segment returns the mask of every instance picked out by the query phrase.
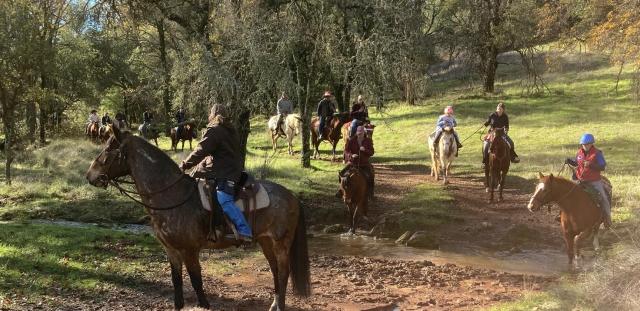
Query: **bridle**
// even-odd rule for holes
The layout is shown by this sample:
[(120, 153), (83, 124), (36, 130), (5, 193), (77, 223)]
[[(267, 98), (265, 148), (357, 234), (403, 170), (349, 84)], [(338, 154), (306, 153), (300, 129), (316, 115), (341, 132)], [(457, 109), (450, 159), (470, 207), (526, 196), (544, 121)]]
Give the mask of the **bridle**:
[[(154, 195), (163, 192), (176, 185), (180, 181), (189, 175), (182, 174), (175, 180), (166, 186), (160, 189), (148, 192), (139, 192), (128, 190), (119, 184), (134, 184), (136, 183), (119, 179), (116, 177), (111, 178), (108, 174), (117, 157), (121, 165), (126, 159), (126, 155), (120, 148), (109, 151), (104, 150), (97, 156), (96, 161), (105, 151), (108, 153), (113, 152), (117, 152), (116, 156), (109, 159), (109, 157), (105, 172), (97, 177), (103, 180), (106, 180), (108, 185), (112, 185), (114, 188), (118, 189), (120, 193), (126, 196), (135, 202), (153, 210), (169, 210), (182, 205), (191, 199), (194, 192), (195, 187), (191, 187), (189, 194), (180, 203), (165, 207), (155, 207), (145, 203), (131, 195), (137, 195), (141, 197), (151, 198)], [(112, 136), (115, 141), (120, 145), (121, 145), (116, 137)]]
[[(553, 177), (549, 176), (549, 189), (544, 191), (546, 192), (545, 193), (543, 197), (539, 199), (538, 198), (534, 196), (531, 201), (538, 202), (541, 207), (547, 204), (552, 202), (552, 201), (548, 201), (547, 198), (550, 194), (552, 190), (551, 186), (553, 182)], [(553, 201), (558, 202), (559, 202), (567, 198), (578, 186), (578, 184), (574, 183), (573, 187), (565, 194), (560, 198), (558, 199), (554, 199)]]

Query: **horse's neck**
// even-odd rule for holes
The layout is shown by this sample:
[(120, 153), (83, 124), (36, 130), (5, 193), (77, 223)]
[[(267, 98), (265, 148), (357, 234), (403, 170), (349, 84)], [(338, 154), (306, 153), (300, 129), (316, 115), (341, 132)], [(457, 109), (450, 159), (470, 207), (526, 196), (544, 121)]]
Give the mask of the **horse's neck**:
[[(176, 164), (171, 160), (163, 157), (155, 156), (153, 151), (146, 146), (140, 146), (140, 142), (136, 143), (130, 142), (126, 151), (127, 159), (131, 175), (139, 192), (147, 192), (147, 193), (156, 191), (175, 181), (179, 178), (181, 173)], [(164, 163), (170, 161), (172, 163)]]
[[(583, 208), (585, 207), (576, 205), (576, 198), (587, 194), (581, 188), (579, 185), (570, 181), (562, 179), (554, 179), (552, 189), (550, 201), (558, 203), (559, 207), (564, 211), (570, 211), (577, 208)], [(592, 200), (587, 200), (588, 203)]]

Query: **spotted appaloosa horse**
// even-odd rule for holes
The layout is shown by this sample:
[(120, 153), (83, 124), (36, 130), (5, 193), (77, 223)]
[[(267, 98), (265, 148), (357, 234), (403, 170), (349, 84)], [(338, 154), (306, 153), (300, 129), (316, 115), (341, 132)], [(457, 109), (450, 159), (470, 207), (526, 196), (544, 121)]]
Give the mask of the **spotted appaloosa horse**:
[(551, 175), (545, 176), (539, 172), (539, 182), (527, 206), (528, 209), (532, 212), (539, 210), (543, 205), (553, 202), (557, 203), (560, 208), (560, 222), (565, 242), (569, 265), (573, 268), (577, 265), (577, 260), (580, 256), (579, 242), (593, 234), (593, 245), (596, 250), (599, 248), (598, 233), (600, 225), (604, 219), (602, 210), (596, 204), (589, 194), (578, 184), (569, 180)]
[(324, 133), (319, 138), (318, 133), (320, 119), (317, 117), (312, 118), (310, 126), (311, 138), (312, 144), (314, 148), (314, 153), (313, 158), (317, 160), (319, 153), (319, 146), (322, 141), (327, 140), (332, 146), (332, 161), (336, 161), (336, 146), (341, 137), (341, 127), (347, 122), (352, 121), (349, 112), (345, 112), (333, 116), (330, 122), (324, 126)]
[(456, 156), (457, 150), (457, 146), (452, 127), (448, 126), (444, 128), (438, 143), (438, 149), (434, 151), (433, 144), (434, 134), (429, 136), (428, 142), (431, 155), (431, 176), (435, 177), (436, 180), (439, 180), (441, 172), (443, 176), (443, 184), (449, 184), (448, 179), (450, 172), (452, 163)]
[(489, 192), (489, 203), (492, 203), (494, 199), (494, 190), (498, 185), (499, 195), (498, 201), (503, 201), (503, 190), (506, 180), (506, 176), (510, 166), (510, 148), (504, 139), (505, 131), (504, 127), (494, 129), (491, 135), (488, 159), (485, 168), (485, 181), (486, 191)]
[[(86, 175), (87, 179), (91, 185), (105, 188), (110, 184), (117, 185), (117, 178), (127, 175), (131, 176), (148, 214), (156, 237), (165, 249), (169, 259), (174, 290), (174, 305), (176, 309), (184, 308), (182, 268), (185, 264), (198, 300), (198, 306), (208, 309), (210, 306), (203, 287), (199, 257), (200, 251), (205, 248), (219, 249), (229, 247), (237, 244), (235, 240), (226, 239), (222, 233), (218, 232), (219, 239), (214, 242), (207, 239), (210, 230), (209, 221), (209, 212), (203, 208), (195, 180), (181, 171), (176, 163), (165, 153), (142, 138), (123, 132), (114, 127), (114, 134), (108, 141), (106, 146), (92, 163)], [(255, 212), (254, 236), (269, 264), (273, 277), (275, 295), (270, 311), (284, 310), (289, 275), (293, 284), (293, 293), (300, 296), (309, 296), (311, 291), (309, 262), (303, 210), (295, 196), (283, 186), (272, 182), (262, 180), (257, 182), (264, 187), (269, 195), (270, 205)]]

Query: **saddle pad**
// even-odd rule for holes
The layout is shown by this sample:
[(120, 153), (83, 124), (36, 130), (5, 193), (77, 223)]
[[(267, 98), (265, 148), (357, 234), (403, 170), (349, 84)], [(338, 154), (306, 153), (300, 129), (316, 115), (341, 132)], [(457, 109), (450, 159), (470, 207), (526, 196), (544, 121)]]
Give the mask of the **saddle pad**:
[[(202, 205), (206, 210), (211, 211), (212, 207), (209, 199), (209, 195), (206, 190), (206, 180), (198, 178), (197, 183), (200, 197)], [(268, 194), (265, 188), (261, 184), (256, 184), (259, 188), (259, 189), (256, 195), (256, 209), (260, 209), (268, 207), (270, 204), (270, 199)], [(244, 213), (244, 204), (243, 200), (237, 200), (235, 203), (238, 208)]]

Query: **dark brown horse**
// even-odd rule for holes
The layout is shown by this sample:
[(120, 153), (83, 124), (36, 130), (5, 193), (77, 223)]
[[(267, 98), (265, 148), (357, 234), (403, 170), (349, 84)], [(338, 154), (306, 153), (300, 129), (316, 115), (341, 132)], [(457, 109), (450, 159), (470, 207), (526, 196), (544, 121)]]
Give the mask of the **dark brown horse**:
[(499, 194), (499, 201), (503, 201), (503, 190), (510, 165), (510, 149), (504, 138), (505, 132), (505, 128), (495, 128), (493, 131), (489, 149), (488, 163), (485, 167), (485, 183), (487, 191), (490, 193), (489, 203), (492, 203), (494, 199), (494, 191), (497, 185), (498, 186)]
[[(209, 232), (209, 212), (202, 207), (195, 180), (181, 172), (175, 162), (163, 152), (143, 139), (126, 132), (122, 133), (114, 126), (114, 133), (103, 150), (92, 163), (86, 176), (91, 185), (106, 188), (109, 184), (117, 185), (117, 177), (130, 175), (135, 182), (135, 186), (150, 217), (155, 236), (163, 246), (169, 258), (175, 295), (174, 299), (175, 309), (181, 309), (184, 305), (183, 292), (182, 265), (185, 265), (198, 300), (198, 306), (209, 309), (209, 304), (203, 288), (199, 258), (200, 251), (204, 248), (222, 249), (238, 243), (233, 240), (224, 239), (222, 233), (218, 232), (219, 239), (215, 243), (207, 240)], [(291, 276), (294, 294), (307, 297), (311, 291), (310, 282), (309, 263), (303, 210), (295, 197), (289, 190), (273, 182), (258, 181), (269, 192), (270, 204), (267, 208), (256, 210), (254, 235), (268, 262), (273, 275), (275, 294), (270, 310), (284, 310), (287, 285), (289, 276)]]
[[(150, 123), (142, 123), (138, 128), (138, 130), (141, 136), (147, 140), (153, 140), (157, 148), (158, 146), (159, 131)], [(172, 136), (172, 149), (174, 149), (173, 138)]]
[(173, 126), (170, 130), (170, 135), (172, 143), (171, 148), (172, 150), (177, 151), (177, 145), (180, 140), (182, 143), (181, 147), (181, 151), (185, 150), (184, 149), (184, 142), (187, 141), (189, 142), (189, 149), (192, 150), (192, 139), (195, 139), (197, 137), (196, 132), (195, 125), (191, 122), (184, 124), (180, 132), (180, 137), (178, 137), (177, 128)]
[(312, 118), (310, 126), (311, 136), (312, 143), (314, 148), (314, 153), (313, 158), (317, 158), (319, 154), (319, 146), (321, 142), (325, 140), (329, 142), (332, 146), (332, 161), (335, 161), (336, 157), (336, 146), (341, 137), (341, 129), (343, 125), (347, 122), (351, 121), (350, 117), (349, 112), (346, 112), (335, 115), (327, 125), (326, 123), (323, 130), (323, 134), (320, 138), (318, 135), (318, 131), (320, 119), (317, 117)]
[(368, 185), (366, 177), (363, 174), (357, 167), (352, 167), (343, 174), (339, 174), (340, 187), (343, 200), (349, 212), (349, 233), (355, 234), (358, 221), (364, 216), (366, 218), (368, 211)]
[(100, 124), (97, 122), (92, 122), (88, 127), (87, 135), (91, 141), (98, 143), (100, 142)]
[(570, 266), (574, 267), (574, 259), (577, 260), (580, 254), (578, 245), (580, 241), (593, 234), (593, 245), (596, 250), (599, 248), (598, 235), (599, 226), (604, 220), (602, 211), (596, 204), (589, 194), (580, 186), (576, 183), (560, 177), (554, 177), (553, 174), (546, 176), (539, 172), (539, 182), (528, 204), (527, 208), (533, 212), (539, 210), (543, 205), (554, 202), (558, 204), (561, 210), (560, 217), (561, 226), (565, 243)]

